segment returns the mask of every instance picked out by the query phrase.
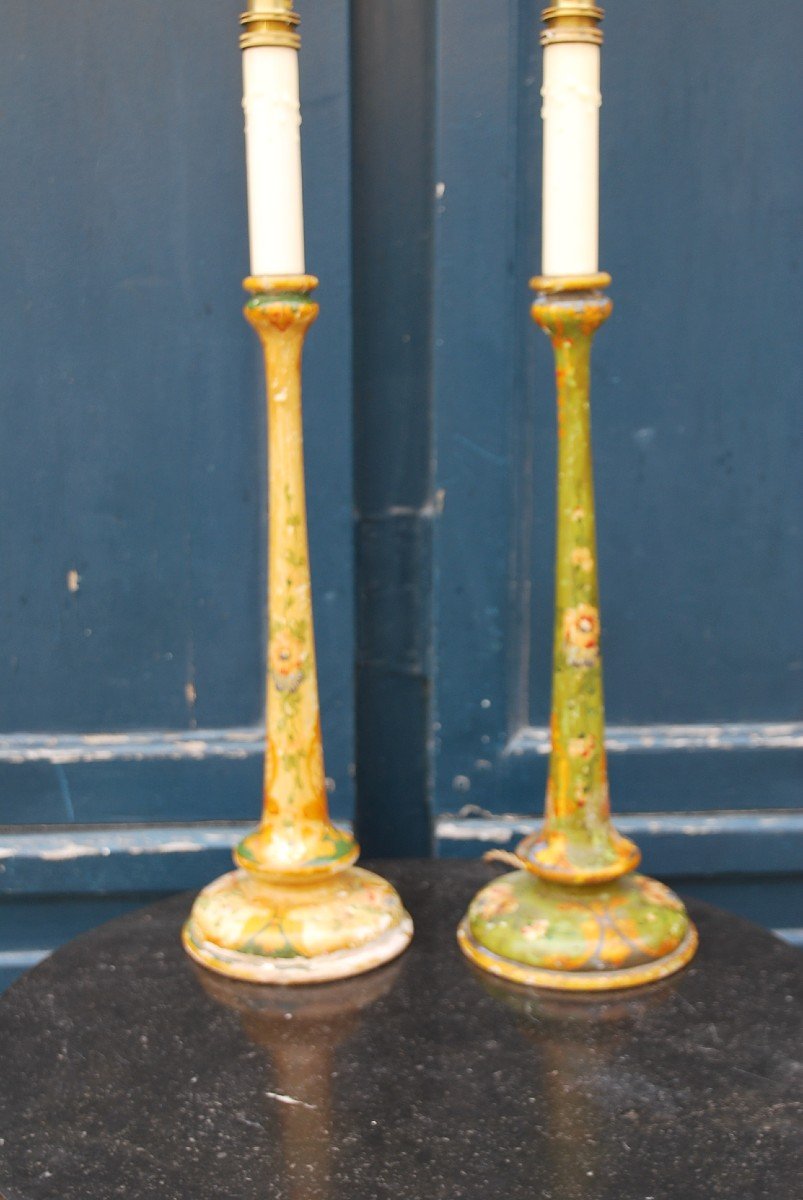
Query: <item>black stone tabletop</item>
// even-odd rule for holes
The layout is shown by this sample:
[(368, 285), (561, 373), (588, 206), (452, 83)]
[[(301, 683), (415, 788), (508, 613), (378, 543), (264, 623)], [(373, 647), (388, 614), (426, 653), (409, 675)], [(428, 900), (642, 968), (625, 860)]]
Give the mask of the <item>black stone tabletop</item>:
[(9, 1200), (459, 1200), (800, 1200), (803, 956), (764, 930), (702, 904), (689, 905), (702, 937), (698, 956), (682, 974), (649, 988), (584, 1000), (507, 985), (472, 969), (456, 947), (454, 929), (472, 893), (496, 872), (477, 862), (382, 863), (417, 921), (414, 945), (396, 962), (355, 980), (297, 989), (231, 983), (192, 965), (179, 944), (179, 929), (191, 900), (181, 896), (112, 922), (75, 940), (17, 982), (0, 1002), (0, 1193)]

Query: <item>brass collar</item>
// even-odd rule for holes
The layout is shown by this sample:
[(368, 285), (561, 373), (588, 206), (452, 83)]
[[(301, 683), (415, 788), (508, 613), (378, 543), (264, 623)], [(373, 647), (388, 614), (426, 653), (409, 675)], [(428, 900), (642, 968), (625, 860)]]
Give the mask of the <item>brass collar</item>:
[(257, 46), (284, 46), (299, 50), (301, 42), (300, 36), (296, 30), (301, 18), (293, 9), (293, 0), (248, 0), (248, 10), (240, 16), (240, 23), (244, 28), (239, 40), (242, 51)]
[(588, 42), (601, 45), (604, 37), (599, 26), (605, 12), (591, 0), (557, 0), (554, 4), (543, 10), (542, 19), (546, 26), (541, 35), (541, 44), (545, 46), (559, 42)]

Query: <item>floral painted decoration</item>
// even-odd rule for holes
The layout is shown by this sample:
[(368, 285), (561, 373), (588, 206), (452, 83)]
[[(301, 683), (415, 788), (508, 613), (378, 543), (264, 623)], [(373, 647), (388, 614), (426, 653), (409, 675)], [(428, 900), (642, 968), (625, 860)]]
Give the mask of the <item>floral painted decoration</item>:
[(600, 624), (598, 609), (590, 604), (582, 603), (574, 607), (567, 609), (564, 615), (563, 628), (567, 660), (571, 666), (588, 667), (596, 665), (599, 659), (599, 646)]

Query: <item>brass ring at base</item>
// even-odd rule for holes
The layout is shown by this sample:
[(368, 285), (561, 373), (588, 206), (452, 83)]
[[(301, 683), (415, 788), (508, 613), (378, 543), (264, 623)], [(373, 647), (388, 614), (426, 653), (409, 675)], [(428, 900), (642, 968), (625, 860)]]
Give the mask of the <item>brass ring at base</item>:
[(413, 923), (406, 911), (403, 920), (374, 940), (361, 946), (314, 957), (271, 958), (265, 955), (249, 954), (224, 948), (194, 935), (192, 918), (182, 928), (182, 941), (185, 949), (193, 959), (208, 969), (230, 978), (256, 983), (276, 985), (303, 985), (321, 983), (355, 976), (372, 970), (398, 957), (409, 946), (413, 933)]
[(691, 922), (683, 940), (675, 950), (662, 958), (623, 969), (588, 971), (577, 970), (558, 971), (528, 966), (504, 957), (482, 947), (472, 936), (465, 917), (457, 930), (458, 943), (465, 956), (482, 969), (509, 981), (529, 986), (547, 989), (580, 992), (596, 992), (636, 987), (660, 980), (678, 971), (692, 959), (698, 947), (698, 933)]

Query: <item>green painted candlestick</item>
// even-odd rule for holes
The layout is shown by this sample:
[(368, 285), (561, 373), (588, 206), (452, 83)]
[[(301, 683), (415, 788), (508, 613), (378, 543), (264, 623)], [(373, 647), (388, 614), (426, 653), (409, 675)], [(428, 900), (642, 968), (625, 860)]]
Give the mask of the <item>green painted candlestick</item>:
[(509, 980), (553, 988), (584, 991), (628, 987), (659, 979), (681, 968), (694, 954), (698, 938), (679, 899), (660, 883), (633, 872), (641, 857), (636, 846), (617, 832), (611, 823), (606, 762), (590, 423), (590, 360), (593, 335), (611, 312), (611, 302), (599, 290), (610, 282), (607, 274), (575, 279), (535, 279), (534, 319), (551, 337), (556, 360), (558, 441), (557, 553), (550, 766), (544, 827), (521, 843), (515, 855), (492, 851), (492, 856), (521, 868), (483, 888), (473, 902), (458, 932), (463, 951), (480, 966)]

